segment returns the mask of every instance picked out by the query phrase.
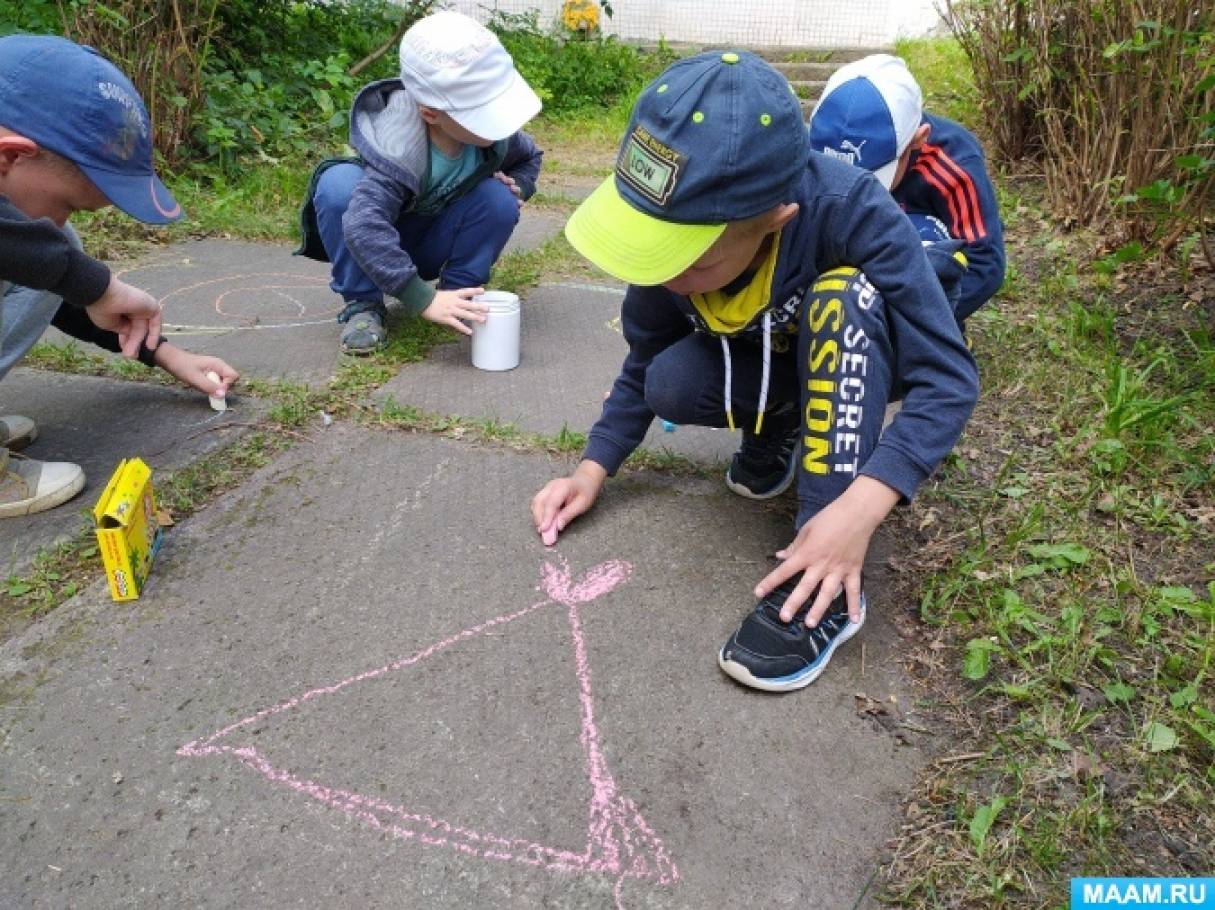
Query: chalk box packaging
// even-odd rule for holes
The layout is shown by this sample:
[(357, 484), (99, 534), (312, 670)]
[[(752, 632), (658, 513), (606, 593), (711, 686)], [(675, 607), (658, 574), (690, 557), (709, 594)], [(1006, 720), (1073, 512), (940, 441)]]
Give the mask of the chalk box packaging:
[(139, 457), (121, 461), (109, 480), (93, 511), (97, 538), (112, 596), (115, 601), (125, 601), (137, 599), (149, 574), (153, 561), (161, 543), (163, 532), (157, 521), (150, 468)]

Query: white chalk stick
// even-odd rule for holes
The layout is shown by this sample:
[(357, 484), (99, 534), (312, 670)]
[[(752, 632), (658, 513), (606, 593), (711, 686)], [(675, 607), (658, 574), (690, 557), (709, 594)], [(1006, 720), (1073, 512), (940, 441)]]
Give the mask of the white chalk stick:
[[(227, 411), (226, 396), (209, 396), (209, 402), (212, 409), (219, 412)], [(215, 383), (219, 383), (220, 379), (219, 375), (213, 371), (208, 371), (205, 377)]]

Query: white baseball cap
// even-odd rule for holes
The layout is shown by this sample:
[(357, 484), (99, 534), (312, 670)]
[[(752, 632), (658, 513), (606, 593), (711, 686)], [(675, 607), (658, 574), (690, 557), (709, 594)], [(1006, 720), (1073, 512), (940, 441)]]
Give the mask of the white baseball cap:
[(517, 71), (510, 56), (493, 33), (470, 17), (453, 11), (440, 11), (419, 20), (404, 34), (400, 48), (401, 81), (417, 103), (447, 113), (461, 126), (483, 139), (496, 141), (510, 137), (541, 110), (541, 100)]
[(843, 66), (831, 75), (809, 121), (810, 144), (812, 149), (871, 171), (888, 189), (893, 180), (899, 158), (907, 148), (922, 120), (923, 108), (922, 91), (902, 59), (888, 54), (875, 54)]

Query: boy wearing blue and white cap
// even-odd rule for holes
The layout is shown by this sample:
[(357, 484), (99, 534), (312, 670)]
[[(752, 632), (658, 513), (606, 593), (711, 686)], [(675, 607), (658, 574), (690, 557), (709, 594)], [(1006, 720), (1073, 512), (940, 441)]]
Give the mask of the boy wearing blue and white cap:
[[(775, 495), (797, 478), (797, 534), (755, 589), (759, 602), (718, 654), (719, 665), (734, 679), (762, 690), (787, 691), (808, 685), (822, 672), (835, 649), (860, 629), (866, 611), (861, 572), (871, 535), (895, 504), (909, 499), (957, 441), (978, 394), (977, 370), (914, 229), (886, 190), (870, 174), (810, 150), (797, 99), (787, 81), (752, 53), (712, 52), (676, 62), (641, 93), (618, 155), (616, 170), (572, 215), (565, 232), (577, 250), (601, 268), (628, 283), (621, 324), (630, 349), (574, 474), (549, 482), (531, 501), (534, 525), (546, 543), (594, 504), (605, 483), (643, 438), (655, 415), (679, 424), (740, 425), (744, 438), (726, 477), (732, 489), (754, 499)], [(885, 433), (881, 429), (887, 402), (900, 396), (905, 404)]]
[[(153, 171), (150, 121), (136, 90), (118, 69), (95, 51), (59, 37), (19, 35), (0, 38), (0, 379), (52, 324), (68, 334), (160, 367), (206, 394), (225, 394), (238, 375), (220, 359), (195, 355), (160, 340), (161, 304), (149, 295), (114, 278), (105, 265), (85, 255), (67, 220), (75, 211), (100, 209), (112, 203), (143, 222), (163, 224), (181, 217), (180, 208)], [(0, 416), (0, 518), (44, 511), (68, 500), (84, 487), (84, 473), (76, 464), (19, 459), (10, 453), (34, 440), (38, 428), (28, 417)]]
[(1006, 270), (1003, 231), (994, 190), (981, 147), (974, 135), (951, 119), (924, 113), (921, 89), (901, 58), (879, 53), (845, 65), (832, 74), (812, 114), (808, 127), (812, 149), (873, 172), (909, 216), (932, 216), (937, 222), (913, 217), (926, 243), (939, 239), (939, 224), (944, 223), (950, 238), (962, 241), (967, 264), (958, 286), (955, 312), (959, 325), (999, 290)]
[[(331, 289), (343, 298), (341, 346), (348, 353), (369, 353), (386, 343), (384, 295), (399, 299), (409, 313), (470, 335), (466, 321), (485, 322), (486, 305), (474, 300), (518, 222), (520, 205), (535, 193), (542, 155), (522, 127), (540, 111), (541, 103), (495, 35), (473, 19), (453, 11), (440, 11), (415, 22), (402, 38), (400, 78), (375, 82), (360, 90), (350, 112), (350, 143), (360, 158), (324, 161), (314, 174), (302, 214), (303, 241), (299, 253), (331, 264)], [(426, 282), (438, 278), (437, 291)]]

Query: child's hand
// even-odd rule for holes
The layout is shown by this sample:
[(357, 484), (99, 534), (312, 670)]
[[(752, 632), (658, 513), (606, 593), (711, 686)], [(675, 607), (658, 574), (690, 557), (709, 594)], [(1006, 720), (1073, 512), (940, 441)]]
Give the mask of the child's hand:
[(883, 519), (898, 501), (899, 494), (883, 483), (867, 476), (859, 476), (843, 494), (804, 525), (790, 545), (775, 554), (784, 561), (758, 584), (754, 593), (761, 598), (796, 573), (804, 570), (804, 575), (781, 608), (781, 621), (789, 622), (818, 586), (820, 590), (804, 620), (808, 627), (816, 626), (841, 588), (846, 592), (850, 620), (860, 622), (861, 571), (871, 536)]
[[(220, 358), (208, 355), (198, 355), (176, 347), (166, 342), (161, 344), (156, 350), (155, 359), (158, 365), (184, 383), (209, 396), (225, 397), (239, 378), (239, 373)], [(206, 374), (210, 372), (219, 376), (219, 383), (214, 382)]]
[(564, 530), (572, 520), (585, 512), (594, 504), (606, 480), (606, 471), (596, 462), (583, 460), (572, 475), (548, 482), (534, 497), (531, 504), (532, 517), (536, 528), (546, 546), (554, 545), (559, 532)]
[(516, 202), (521, 209), (524, 203), (521, 189), (513, 178), (503, 172), (499, 171), (492, 175), (509, 188), (516, 198)]
[(483, 288), (467, 288), (458, 290), (438, 291), (431, 303), (421, 313), (422, 317), (437, 324), (446, 325), (466, 335), (471, 335), (473, 330), (460, 320), (467, 320), (483, 323), (487, 320), (488, 307), (485, 303), (472, 302), (472, 298), (484, 293)]
[(155, 350), (160, 341), (162, 317), (162, 304), (145, 291), (127, 284), (113, 276), (106, 290), (100, 298), (86, 307), (85, 312), (97, 327), (118, 334), (122, 354), (129, 358), (136, 358), (143, 343), (150, 349)]

